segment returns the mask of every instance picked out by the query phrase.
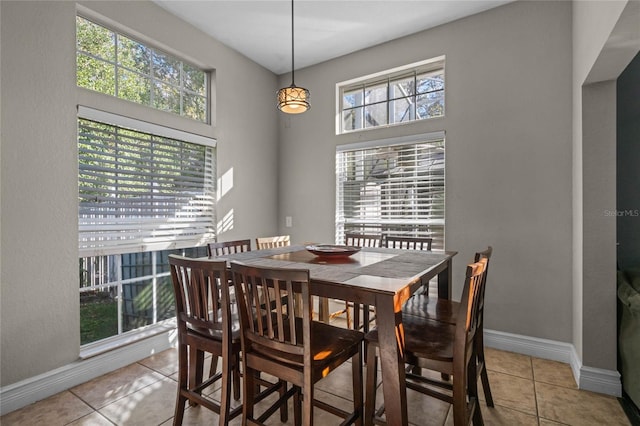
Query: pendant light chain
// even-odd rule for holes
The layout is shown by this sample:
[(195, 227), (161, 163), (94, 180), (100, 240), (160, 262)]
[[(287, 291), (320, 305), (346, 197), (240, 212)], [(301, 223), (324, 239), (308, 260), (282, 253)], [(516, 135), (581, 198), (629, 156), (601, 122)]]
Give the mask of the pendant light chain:
[(291, 49), (292, 53), (291, 57), (292, 67), (292, 85), (295, 85), (294, 74), (295, 70), (294, 63), (294, 0), (292, 0), (291, 3), (291, 44), (292, 48)]

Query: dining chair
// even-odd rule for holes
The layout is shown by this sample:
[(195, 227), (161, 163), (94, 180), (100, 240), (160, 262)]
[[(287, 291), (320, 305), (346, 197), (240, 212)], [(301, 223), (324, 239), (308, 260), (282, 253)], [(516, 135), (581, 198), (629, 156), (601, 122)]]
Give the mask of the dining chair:
[(231, 254), (251, 251), (251, 241), (248, 239), (242, 239), (244, 240), (239, 240), (220, 242), (212, 242), (207, 244), (207, 251), (209, 257), (213, 257)]
[[(458, 319), (458, 312), (460, 308), (460, 302), (447, 299), (431, 298), (427, 295), (423, 294), (419, 294), (409, 299), (403, 307), (403, 315), (411, 315), (455, 325)], [(486, 259), (486, 268), (484, 273), (479, 302), (479, 315), (478, 334), (476, 338), (477, 372), (481, 379), (485, 398), (486, 405), (490, 407), (494, 407), (486, 366), (484, 348), (484, 302), (489, 265), (492, 252), (492, 248), (490, 245), (487, 249), (475, 253), (474, 262), (478, 262), (482, 259)]]
[(291, 243), (289, 235), (280, 235), (282, 236), (260, 237), (256, 238), (256, 246), (258, 250), (290, 246)]
[[(207, 249), (208, 257), (211, 258), (231, 254), (251, 251), (251, 239), (244, 239), (242, 240), (238, 240), (219, 242), (211, 242), (207, 244)], [(218, 356), (213, 355), (211, 358), (210, 372), (213, 373), (217, 371)], [(230, 300), (232, 304), (235, 299), (233, 289), (232, 287), (230, 290)], [(239, 393), (239, 387), (233, 391)]]
[[(350, 309), (353, 309), (353, 329), (362, 329), (365, 333), (369, 331), (370, 323), (375, 320), (375, 317), (370, 317), (370, 313), (372, 308), (368, 305), (362, 305), (350, 302), (345, 302), (345, 308), (329, 314), (329, 318), (334, 318), (343, 314), (346, 314), (348, 328), (351, 328), (351, 320)], [(345, 233), (345, 245), (359, 247), (381, 247), (383, 243), (382, 242), (382, 235), (373, 234)], [(362, 325), (360, 322), (360, 311), (362, 307)]]
[[(293, 396), (295, 424), (313, 425), (313, 410), (314, 406), (346, 419), (343, 424), (362, 424), (363, 408), (362, 369), (362, 345), (364, 334), (358, 331), (333, 326), (312, 320), (312, 298), (309, 288), (309, 271), (305, 269), (266, 268), (245, 265), (238, 262), (231, 262), (231, 271), (239, 306), (241, 329), (242, 360), (245, 377), (243, 384), (243, 424), (261, 424), (281, 407)], [(349, 413), (314, 398), (314, 385), (336, 368), (351, 359), (354, 402), (353, 412)], [(258, 371), (282, 379), (292, 385), (280, 399), (258, 416), (254, 413), (255, 395), (254, 375)]]
[[(242, 411), (238, 408), (230, 410), (231, 385), (233, 381), (234, 388), (234, 398), (239, 400), (240, 369), (239, 371), (240, 335), (237, 313), (232, 313), (229, 301), (229, 281), (226, 262), (206, 259), (193, 259), (172, 254), (168, 256), (175, 298), (178, 335), (178, 389), (174, 419), (174, 425), (181, 425), (186, 401), (189, 400), (191, 405), (199, 404), (218, 413), (220, 425), (225, 425)], [(211, 372), (209, 379), (203, 380), (203, 365), (205, 351), (222, 358), (222, 368), (220, 373)], [(220, 404), (206, 396), (202, 391), (218, 380), (222, 381)]]
[[(483, 421), (478, 400), (476, 351), (478, 346), (476, 340), (480, 332), (480, 303), (488, 259), (484, 258), (467, 266), (462, 296), (457, 313), (456, 323), (452, 324), (412, 315), (402, 315), (402, 323), (404, 330), (404, 360), (407, 364), (453, 376), (451, 382), (438, 380), (415, 373), (409, 368), (406, 373), (406, 388), (440, 399), (453, 405), (454, 426), (468, 425), (472, 420), (474, 425), (482, 425)], [(384, 412), (384, 405), (376, 411), (375, 404), (377, 383), (377, 357), (375, 349), (378, 345), (378, 333), (376, 328), (365, 335), (365, 339), (368, 344), (365, 419), (365, 424), (371, 424), (379, 419)]]

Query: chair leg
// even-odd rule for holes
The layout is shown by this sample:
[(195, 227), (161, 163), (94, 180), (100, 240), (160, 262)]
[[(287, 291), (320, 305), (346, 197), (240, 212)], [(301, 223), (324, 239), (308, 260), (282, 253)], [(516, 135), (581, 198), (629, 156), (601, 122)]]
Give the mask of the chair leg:
[(475, 400), (475, 408), (473, 412), (473, 425), (476, 426), (484, 426), (484, 424), (481, 412), (480, 407), (479, 401)]
[(366, 374), (366, 393), (364, 415), (365, 425), (372, 425), (375, 411), (375, 406), (377, 382), (377, 363), (376, 350), (375, 346), (367, 345), (368, 347), (367, 351)]
[(243, 417), (242, 424), (246, 425), (248, 421), (254, 419), (254, 401), (256, 389), (256, 384), (254, 379), (257, 372), (253, 370), (247, 368), (247, 364), (248, 363), (244, 362), (243, 381)]
[(185, 407), (187, 399), (181, 393), (179, 388), (176, 402), (173, 423), (174, 426), (178, 426), (182, 425), (183, 421)]
[(486, 404), (486, 405), (490, 407), (494, 407), (494, 404), (490, 387), (489, 382), (484, 352), (483, 334), (483, 330), (481, 326), (477, 333), (476, 340), (477, 345), (476, 349), (477, 353), (477, 367), (479, 371), (481, 378)]
[(302, 410), (302, 418), (304, 426), (313, 426), (313, 409), (314, 389), (314, 385), (311, 380), (307, 380), (304, 384), (304, 388), (302, 396), (303, 407)]
[[(469, 375), (470, 365), (476, 363), (472, 360), (468, 365), (458, 365), (461, 363), (454, 363), (453, 369), (452, 386), (453, 395), (452, 396), (453, 402), (452, 406), (454, 417), (454, 425), (467, 425), (469, 421), (467, 409), (467, 403)], [(477, 382), (477, 376), (473, 376), (473, 380)]]
[(352, 357), (352, 380), (354, 404), (354, 409), (358, 414), (355, 424), (357, 426), (362, 426), (363, 422), (363, 414), (364, 410), (363, 403), (363, 396), (362, 381), (363, 377), (362, 356), (362, 349), (360, 349), (357, 354)]
[(294, 425), (297, 426), (301, 426), (302, 424), (302, 411), (301, 390), (298, 388), (296, 392), (294, 394)]
[[(472, 359), (468, 366), (467, 373), (467, 388), (468, 402), (471, 412), (474, 426), (483, 426), (483, 421), (481, 413), (478, 395), (477, 379), (478, 375), (477, 364), (474, 360), (477, 356), (477, 352), (472, 354)], [(465, 404), (465, 411), (467, 410), (467, 406)]]
[[(190, 390), (202, 382), (203, 375), (204, 353), (203, 351), (199, 350), (189, 347), (189, 369), (188, 387)], [(195, 406), (198, 404), (190, 400), (190, 406)]]
[[(280, 410), (280, 416), (281, 422), (285, 423), (286, 422), (288, 421), (288, 401), (287, 401), (281, 405)], [(284, 396), (287, 391), (287, 382), (283, 381), (284, 380), (279, 380), (279, 395), (281, 399)]]
[(241, 384), (240, 377), (241, 377), (240, 372), (240, 361), (237, 355), (234, 358), (234, 362), (232, 374), (233, 374), (233, 394), (234, 400), (238, 401), (240, 398), (240, 382)]
[(219, 357), (215, 355), (212, 355), (211, 360), (209, 373), (209, 377), (211, 377), (215, 375), (217, 371), (218, 359)]
[(219, 419), (220, 425), (227, 425), (229, 421), (230, 404), (231, 390), (232, 374), (230, 374), (233, 366), (232, 361), (229, 356), (222, 357), (222, 383), (220, 405)]
[(189, 367), (187, 359), (187, 346), (180, 343), (178, 351), (178, 362), (179, 366), (178, 379), (178, 386), (174, 416), (173, 424), (176, 426), (181, 425), (183, 421), (184, 411), (187, 399), (182, 393), (182, 389), (187, 389), (188, 383), (188, 371)]

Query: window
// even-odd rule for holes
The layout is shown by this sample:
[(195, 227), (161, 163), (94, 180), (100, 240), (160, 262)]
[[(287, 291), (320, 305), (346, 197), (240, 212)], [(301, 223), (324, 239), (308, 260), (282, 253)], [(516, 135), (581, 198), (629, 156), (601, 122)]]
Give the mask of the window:
[(349, 146), (338, 146), (336, 156), (336, 241), (344, 242), (344, 232), (372, 233), (433, 238), (433, 249), (444, 249), (445, 213), (445, 144), (443, 132), (391, 140), (375, 141)]
[(376, 127), (396, 124), (431, 118), (444, 116), (445, 85), (444, 76), (444, 57), (430, 60), (346, 82), (338, 83), (339, 113), (341, 118), (338, 133), (342, 133)]
[(208, 76), (206, 72), (177, 58), (78, 16), (76, 22), (77, 76), (77, 85), (81, 87), (204, 122), (208, 122)]
[[(82, 345), (175, 317), (173, 293), (167, 257), (171, 253), (193, 256), (206, 256), (205, 243), (214, 239), (215, 215), (215, 144), (209, 140), (208, 146), (158, 134), (169, 132), (180, 132), (145, 123), (138, 123), (157, 132), (149, 133), (118, 125), (134, 120), (81, 107), (78, 123), (79, 181), (79, 227), (81, 323)], [(182, 135), (196, 140), (205, 139), (194, 135)]]

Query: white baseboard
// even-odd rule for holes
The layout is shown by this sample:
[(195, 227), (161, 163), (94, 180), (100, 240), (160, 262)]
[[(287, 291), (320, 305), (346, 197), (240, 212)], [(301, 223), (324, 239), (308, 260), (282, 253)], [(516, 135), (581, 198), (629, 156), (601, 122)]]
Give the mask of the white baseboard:
[(581, 360), (572, 344), (537, 338), (490, 330), (485, 330), (484, 342), (487, 347), (508, 351), (569, 364), (579, 389), (620, 397), (622, 392), (621, 378), (618, 371), (583, 366)]
[[(172, 347), (175, 343), (175, 330), (165, 332), (105, 353), (84, 359), (0, 389), (0, 416), (63, 391)], [(583, 366), (572, 344), (489, 330), (485, 330), (485, 343), (488, 347), (561, 362), (569, 364), (580, 389), (616, 396), (620, 396), (622, 390), (619, 372)]]
[(175, 330), (169, 330), (130, 344), (86, 359), (82, 359), (67, 365), (10, 385), (0, 388), (0, 416), (63, 391), (115, 370), (136, 362), (175, 346)]

